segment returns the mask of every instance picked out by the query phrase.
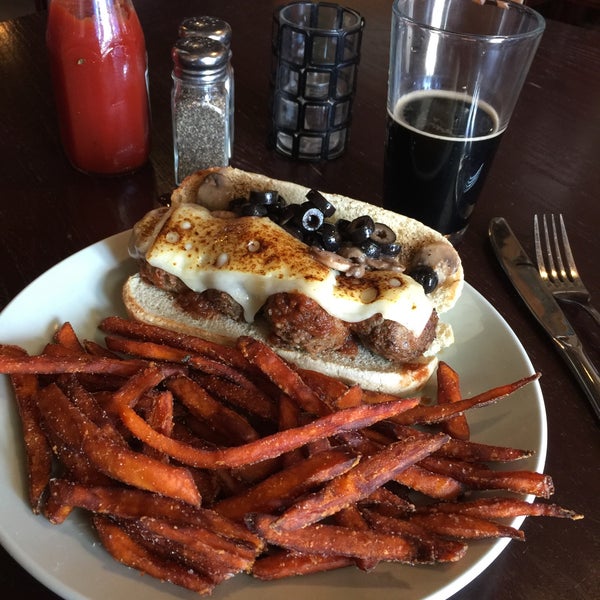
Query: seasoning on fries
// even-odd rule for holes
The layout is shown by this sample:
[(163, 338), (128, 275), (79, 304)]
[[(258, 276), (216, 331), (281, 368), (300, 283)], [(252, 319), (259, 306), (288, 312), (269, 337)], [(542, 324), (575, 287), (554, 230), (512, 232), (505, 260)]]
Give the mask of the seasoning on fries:
[[(494, 467), (532, 455), (525, 449), (486, 445), (470, 439), (467, 411), (497, 401), (538, 378), (538, 373), (467, 399), (460, 396), (459, 375), (444, 363), (438, 372), (439, 404), (425, 405), (417, 398), (402, 398), (369, 392), (315, 372), (294, 368), (255, 339), (240, 338), (237, 347), (227, 347), (111, 316), (99, 325), (107, 335), (105, 346), (79, 338), (70, 323), (63, 323), (41, 354), (32, 357), (16, 346), (0, 345), (0, 372), (9, 375), (22, 425), (29, 481), (28, 500), (32, 510), (58, 525), (76, 508), (87, 511), (104, 547), (118, 562), (207, 596), (221, 582), (241, 572), (267, 581), (351, 566), (369, 571), (385, 560), (417, 565), (459, 561), (473, 540), (502, 537), (524, 540), (524, 533), (500, 521), (518, 516), (540, 516), (579, 519), (583, 516), (554, 504), (524, 501), (523, 493), (547, 499), (554, 491), (550, 476), (525, 470), (499, 470)], [(476, 490), (496, 490), (498, 495), (477, 497)]]

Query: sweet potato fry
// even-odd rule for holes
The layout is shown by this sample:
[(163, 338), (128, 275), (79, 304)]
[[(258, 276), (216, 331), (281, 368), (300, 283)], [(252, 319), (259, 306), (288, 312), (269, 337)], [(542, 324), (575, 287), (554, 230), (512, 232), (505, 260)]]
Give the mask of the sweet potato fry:
[[(456, 499), (464, 490), (464, 486), (459, 482), (449, 476), (434, 473), (414, 464), (408, 466), (393, 477), (393, 481), (433, 498), (440, 499)], [(393, 443), (384, 433), (370, 429), (359, 434), (353, 443), (353, 447), (365, 454), (371, 454)], [(420, 439), (426, 442), (429, 438), (428, 434), (406, 426), (402, 431), (402, 440)], [(440, 448), (444, 448), (445, 444)]]
[(105, 340), (108, 348), (113, 351), (122, 353), (142, 359), (153, 361), (164, 361), (183, 364), (191, 367), (208, 375), (221, 377), (229, 380), (241, 386), (252, 390), (256, 387), (246, 375), (225, 363), (208, 358), (202, 355), (152, 342), (147, 342), (107, 336)]
[(210, 469), (229, 467), (239, 467), (276, 457), (323, 437), (327, 437), (343, 431), (363, 428), (398, 414), (418, 404), (418, 399), (413, 398), (375, 405), (366, 405), (333, 413), (300, 427), (276, 433), (240, 446), (208, 450), (191, 447), (176, 440), (162, 435), (155, 431), (125, 403), (119, 405), (120, 416), (126, 426), (139, 440), (187, 465)]
[[(264, 549), (261, 540), (244, 526), (237, 523), (214, 511), (199, 507), (154, 493), (138, 489), (114, 486), (87, 486), (60, 479), (52, 479), (49, 489), (49, 499), (56, 507), (60, 506), (73, 508), (78, 507), (94, 512), (126, 519), (139, 519), (145, 516), (166, 521), (175, 526), (193, 526), (210, 530), (224, 538), (246, 546), (255, 554)], [(61, 521), (52, 519), (53, 524)]]
[[(173, 431), (173, 409), (174, 401), (172, 393), (168, 390), (152, 390), (145, 396), (149, 403), (144, 412), (144, 417), (147, 422), (153, 429), (166, 436), (171, 436)], [(164, 462), (169, 462), (170, 458), (166, 455), (156, 451), (155, 449), (145, 446), (143, 450), (148, 455)]]
[(198, 372), (192, 371), (189, 375), (192, 379), (200, 384), (209, 393), (214, 397), (222, 401), (226, 404), (241, 410), (245, 413), (257, 416), (264, 420), (275, 421), (277, 417), (277, 408), (276, 404), (271, 397), (265, 393), (265, 391), (257, 386), (253, 388), (249, 387), (242, 387), (226, 379), (221, 378), (208, 375)]
[(417, 541), (421, 550), (423, 560), (431, 560), (437, 562), (455, 562), (463, 557), (467, 550), (467, 545), (463, 542), (445, 539), (418, 524), (406, 518), (396, 518), (384, 515), (374, 510), (365, 510), (364, 515), (369, 524), (376, 530), (410, 538)]
[(358, 457), (345, 449), (338, 447), (313, 456), (275, 473), (265, 480), (248, 489), (244, 493), (221, 500), (213, 507), (217, 512), (231, 519), (238, 521), (243, 519), (249, 512), (274, 512), (282, 507), (287, 506), (296, 498), (302, 495), (319, 484), (329, 480), (351, 469), (358, 461)]
[(254, 562), (254, 557), (244, 558), (233, 552), (216, 550), (210, 544), (202, 542), (199, 538), (195, 537), (184, 536), (177, 528), (168, 524), (143, 518), (138, 520), (121, 521), (121, 525), (130, 536), (153, 554), (168, 560), (173, 560), (180, 564), (185, 565), (201, 574), (214, 585), (218, 584), (238, 573), (249, 570)]
[(170, 378), (166, 384), (168, 388), (177, 398), (195, 416), (205, 421), (220, 434), (229, 439), (232, 445), (243, 444), (260, 438), (258, 433), (243, 416), (213, 399), (204, 388), (187, 377), (183, 376)]
[[(295, 428), (301, 424), (300, 413), (300, 409), (296, 403), (291, 400), (287, 394), (280, 392), (278, 404), (279, 411), (278, 420), (278, 430), (282, 431)], [(280, 457), (284, 465), (289, 466), (304, 459), (304, 453), (302, 448), (298, 448)]]
[(293, 402), (287, 394), (281, 393), (278, 404), (279, 411), (278, 418), (278, 429), (281, 431), (297, 427), (301, 424), (300, 419), (300, 409), (297, 404)]
[(146, 573), (163, 581), (167, 581), (194, 591), (202, 595), (209, 595), (215, 587), (210, 580), (189, 568), (174, 561), (159, 557), (149, 551), (127, 534), (122, 527), (109, 518), (96, 514), (93, 518), (93, 523), (103, 545), (116, 560), (130, 567)]
[(294, 576), (306, 575), (321, 572), (329, 571), (344, 567), (353, 565), (354, 561), (351, 557), (337, 556), (327, 556), (293, 552), (281, 550), (259, 558), (253, 566), (251, 574), (259, 580), (272, 581)]
[(164, 494), (170, 497), (183, 500), (192, 504), (199, 504), (201, 499), (188, 469), (170, 466), (137, 452), (132, 451), (124, 444), (118, 444), (71, 404), (66, 396), (54, 383), (42, 390), (38, 396), (38, 401), (44, 422), (49, 427), (60, 434), (67, 445), (84, 451), (91, 464), (101, 472), (125, 483)]
[(102, 356), (115, 359), (119, 358), (117, 354), (111, 351), (104, 346), (92, 340), (87, 340), (87, 339), (82, 342), (85, 349), (88, 354), (95, 356)]
[(148, 517), (141, 517), (138, 522), (147, 531), (167, 538), (197, 552), (212, 552), (221, 558), (236, 571), (248, 571), (254, 562), (256, 555), (252, 549), (229, 540), (205, 528), (194, 526), (173, 525), (167, 521)]
[(520, 388), (531, 382), (537, 380), (540, 376), (540, 372), (535, 374), (522, 378), (512, 383), (496, 387), (486, 391), (471, 398), (443, 405), (421, 405), (392, 420), (397, 423), (403, 425), (428, 424), (438, 423), (474, 407), (480, 407), (497, 401), (509, 395)]
[[(533, 452), (530, 450), (518, 449), (509, 447), (484, 444), (478, 443), (471, 440), (459, 440), (455, 438), (451, 438), (443, 447), (436, 451), (435, 455), (447, 458), (453, 458), (469, 462), (508, 462), (518, 460), (532, 456)], [(386, 423), (386, 425), (394, 434), (397, 439), (418, 435), (417, 430), (410, 426)]]
[(536, 502), (532, 503), (514, 497), (486, 497), (467, 501), (432, 504), (418, 508), (416, 512), (420, 514), (428, 514), (434, 512), (459, 513), (486, 519), (509, 518), (520, 516), (544, 516), (576, 520), (583, 519), (582, 515), (554, 504)]
[(304, 382), (299, 374), (294, 370), (269, 347), (265, 344), (249, 337), (242, 337), (238, 339), (237, 346), (247, 360), (263, 372), (278, 388), (289, 396), (304, 410), (309, 413), (320, 416), (328, 414), (332, 411), (315, 392), (311, 387)]
[(170, 436), (173, 430), (174, 400), (172, 393), (167, 390), (163, 391), (158, 391), (149, 394), (151, 404), (147, 411), (146, 418), (147, 422), (156, 430), (165, 435)]
[(353, 385), (342, 392), (335, 400), (334, 405), (337, 410), (358, 406), (363, 403), (364, 396), (364, 392), (359, 385)]
[(484, 519), (460, 513), (430, 513), (426, 514), (415, 514), (408, 517), (409, 521), (437, 534), (461, 540), (470, 539), (482, 539), (504, 537), (524, 541), (524, 533), (520, 530)]
[[(334, 522), (338, 525), (353, 530), (361, 531), (370, 530), (370, 526), (361, 513), (355, 505), (351, 505), (338, 511), (334, 516)], [(358, 558), (354, 560), (356, 565), (360, 570), (367, 572), (372, 571), (377, 565), (379, 561), (375, 559), (364, 559)]]
[(366, 497), (379, 487), (393, 478), (407, 467), (427, 456), (445, 443), (449, 437), (444, 435), (432, 436), (426, 440), (420, 439), (404, 440), (391, 445), (370, 456), (363, 458), (354, 468), (331, 481), (319, 491), (301, 500), (283, 513), (272, 526), (279, 531), (291, 531), (317, 522)]
[(403, 515), (414, 511), (415, 507), (414, 504), (407, 499), (390, 490), (385, 487), (380, 487), (358, 503), (358, 507), (369, 506), (376, 506), (386, 511), (390, 511), (397, 515), (401, 514)]
[(221, 361), (243, 372), (251, 371), (249, 364), (237, 349), (208, 341), (198, 337), (182, 334), (156, 326), (130, 320), (123, 319), (112, 315), (102, 320), (99, 327), (103, 332), (117, 334), (125, 337), (163, 344), (203, 355), (217, 361)]
[(463, 484), (450, 476), (432, 472), (423, 468), (419, 465), (412, 465), (395, 476), (394, 481), (434, 499), (452, 500), (457, 498), (463, 493), (465, 488)]
[(482, 490), (500, 489), (523, 494), (531, 494), (539, 497), (548, 498), (554, 493), (554, 487), (551, 477), (547, 475), (530, 471), (496, 471), (479, 467), (462, 461), (453, 461), (437, 457), (430, 456), (422, 460), (420, 465), (429, 470), (452, 477), (464, 483), (473, 489)]
[(59, 356), (39, 355), (23, 357), (10, 357), (0, 352), (0, 374), (38, 374), (87, 373), (97, 373), (126, 376), (131, 376), (146, 366), (148, 362), (135, 360), (122, 360), (84, 354), (78, 355), (72, 352), (70, 356)]
[(65, 322), (57, 329), (54, 335), (54, 342), (64, 347), (80, 353), (84, 352), (84, 348), (70, 322)]
[(150, 390), (165, 380), (169, 376), (178, 373), (174, 371), (168, 366), (151, 363), (145, 368), (137, 372), (125, 382), (123, 386), (112, 395), (111, 409), (118, 414), (118, 406), (123, 405), (130, 407), (134, 407), (140, 398)]
[(315, 392), (328, 406), (333, 407), (337, 399), (350, 387), (341, 381), (327, 375), (313, 370), (296, 368), (297, 371), (304, 382), (312, 388)]
[[(38, 379), (35, 375), (27, 374), (9, 376), (14, 392), (24, 443), (27, 467), (29, 503), (34, 513), (39, 513), (43, 494), (49, 481), (52, 469), (52, 451), (41, 425), (41, 417), (37, 403), (37, 396), (39, 392), (39, 384)], [(16, 346), (0, 346), (0, 353), (4, 356), (22, 357), (27, 356), (27, 352), (23, 349)]]
[[(439, 361), (437, 369), (437, 398), (438, 404), (446, 404), (456, 402), (462, 399), (459, 377), (458, 373), (443, 361)], [(467, 441), (470, 437), (470, 429), (466, 417), (463, 412), (463, 414), (456, 415), (441, 423), (440, 428), (449, 435), (454, 438)]]
[(370, 530), (356, 531), (338, 526), (321, 524), (311, 525), (292, 531), (278, 531), (272, 526), (277, 517), (268, 515), (252, 514), (246, 518), (247, 526), (270, 544), (297, 552), (330, 556), (344, 556), (368, 560), (397, 561), (412, 564), (416, 561), (418, 553), (417, 544), (406, 538)]
[(57, 384), (68, 397), (72, 404), (106, 434), (117, 442), (124, 442), (123, 438), (118, 430), (115, 422), (98, 401), (95, 396), (83, 387), (77, 375), (70, 374), (59, 377)]

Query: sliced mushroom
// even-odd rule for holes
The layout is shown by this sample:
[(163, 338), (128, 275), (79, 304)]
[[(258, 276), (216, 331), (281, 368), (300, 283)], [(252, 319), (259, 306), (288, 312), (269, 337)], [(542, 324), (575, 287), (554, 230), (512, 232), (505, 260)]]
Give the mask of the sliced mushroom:
[(422, 247), (413, 255), (411, 262), (411, 269), (421, 266), (428, 266), (434, 270), (438, 278), (438, 285), (442, 284), (445, 280), (456, 272), (459, 266), (459, 257), (457, 252), (451, 245), (440, 242), (436, 242)]
[(347, 272), (354, 264), (350, 259), (345, 258), (334, 252), (323, 250), (315, 246), (311, 246), (311, 254), (325, 266), (341, 272)]
[(224, 171), (214, 171), (205, 178), (198, 188), (196, 194), (196, 202), (204, 206), (210, 210), (219, 210), (223, 209), (227, 206), (227, 202), (233, 197), (234, 189), (233, 183)]

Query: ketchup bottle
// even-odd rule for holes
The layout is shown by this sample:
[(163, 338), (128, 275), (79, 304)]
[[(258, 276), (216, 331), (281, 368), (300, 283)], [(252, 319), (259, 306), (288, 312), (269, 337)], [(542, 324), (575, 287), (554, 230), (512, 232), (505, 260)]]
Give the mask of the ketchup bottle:
[(72, 165), (83, 172), (109, 175), (127, 172), (142, 166), (148, 159), (150, 147), (149, 103), (147, 81), (147, 57), (143, 32), (131, 0), (50, 0), (46, 38), (61, 136), (64, 149)]

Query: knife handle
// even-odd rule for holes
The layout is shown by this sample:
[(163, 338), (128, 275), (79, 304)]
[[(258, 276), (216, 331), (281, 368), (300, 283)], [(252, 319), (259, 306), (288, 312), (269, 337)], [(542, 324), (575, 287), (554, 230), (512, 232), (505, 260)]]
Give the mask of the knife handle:
[(587, 397), (598, 420), (600, 420), (600, 374), (584, 351), (580, 342), (577, 338), (563, 339), (555, 339), (559, 349), (565, 358), (568, 365), (580, 383)]

